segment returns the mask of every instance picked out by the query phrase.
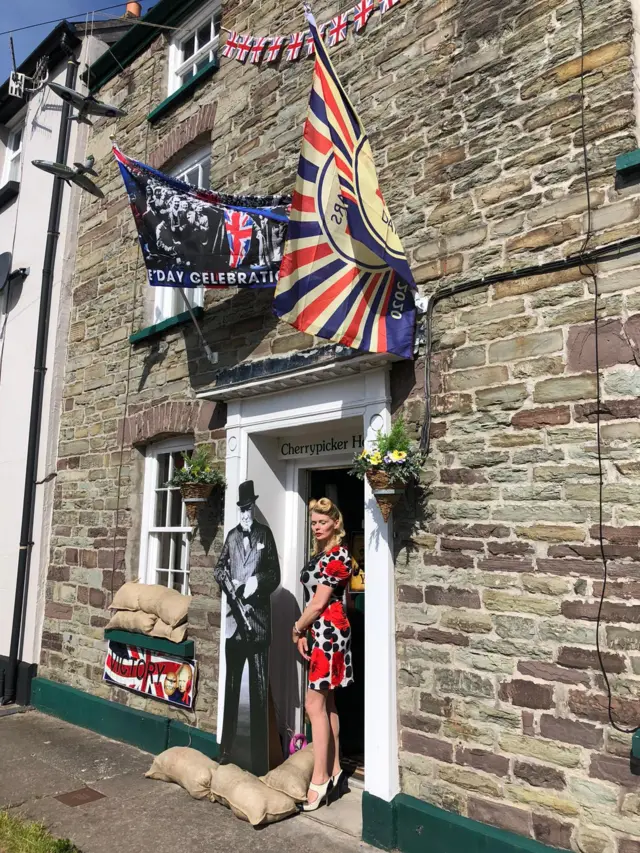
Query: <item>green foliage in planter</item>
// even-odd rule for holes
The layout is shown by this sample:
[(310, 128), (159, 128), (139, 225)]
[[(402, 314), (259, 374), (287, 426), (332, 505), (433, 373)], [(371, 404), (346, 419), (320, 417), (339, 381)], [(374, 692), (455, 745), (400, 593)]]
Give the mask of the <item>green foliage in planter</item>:
[(371, 450), (367, 449), (354, 456), (352, 467), (349, 473), (363, 480), (369, 471), (383, 471), (392, 479), (406, 484), (419, 479), (424, 460), (424, 456), (410, 440), (406, 431), (406, 426), (402, 418), (398, 418), (388, 433), (378, 432)]
[(166, 485), (172, 487), (178, 487), (189, 484), (209, 484), (225, 488), (226, 482), (224, 476), (218, 468), (214, 467), (212, 463), (210, 450), (206, 445), (202, 445), (189, 455), (185, 454), (183, 467), (175, 470), (172, 478)]

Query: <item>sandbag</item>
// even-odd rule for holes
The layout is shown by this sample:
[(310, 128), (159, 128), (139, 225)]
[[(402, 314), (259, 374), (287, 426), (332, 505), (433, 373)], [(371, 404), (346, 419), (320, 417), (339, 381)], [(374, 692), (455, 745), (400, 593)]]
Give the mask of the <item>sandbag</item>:
[(188, 626), (186, 623), (177, 627), (173, 628), (169, 625), (158, 618), (150, 635), (151, 636), (166, 639), (175, 643), (182, 643), (187, 637)]
[(283, 793), (297, 802), (305, 801), (313, 773), (314, 761), (313, 746), (310, 744), (303, 749), (296, 752), (282, 764), (261, 778), (265, 785), (275, 790)]
[(230, 808), (237, 817), (250, 823), (254, 826), (279, 821), (297, 812), (297, 807), (293, 799), (281, 792), (268, 787), (256, 777), (234, 765), (222, 765), (212, 774), (211, 783), (212, 798)]
[(136, 633), (140, 633), (150, 635), (157, 621), (157, 616), (139, 611), (118, 610), (114, 613), (105, 629), (119, 629)]
[(141, 585), (137, 582), (127, 582), (116, 592), (109, 609), (116, 610), (135, 611), (139, 609), (139, 592)]
[(186, 747), (172, 747), (159, 755), (155, 758), (149, 771), (144, 775), (149, 778), (176, 783), (185, 789), (194, 799), (203, 799), (210, 796), (212, 774), (218, 770), (218, 764), (195, 749)]
[(175, 590), (159, 585), (141, 584), (139, 588), (138, 605), (141, 610), (154, 615), (173, 628), (187, 621), (189, 605), (192, 597), (183, 595)]

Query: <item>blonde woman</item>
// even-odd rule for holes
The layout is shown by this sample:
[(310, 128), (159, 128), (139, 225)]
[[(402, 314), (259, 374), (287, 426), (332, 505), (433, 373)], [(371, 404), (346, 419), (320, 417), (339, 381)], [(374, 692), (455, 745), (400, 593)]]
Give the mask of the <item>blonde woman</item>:
[[(351, 654), (351, 629), (344, 607), (345, 592), (352, 572), (352, 559), (341, 543), (345, 535), (343, 519), (339, 509), (327, 497), (310, 503), (311, 527), (314, 539), (314, 555), (301, 571), (305, 609), (293, 627), (292, 639), (302, 657), (309, 662), (309, 681), (305, 705), (311, 723), (314, 751), (314, 770), (304, 810), (315, 811), (324, 801), (328, 802), (332, 789), (339, 789), (341, 773), (339, 758), (339, 721), (335, 701), (335, 689), (349, 685), (354, 681)], [(310, 631), (311, 643), (310, 648), (306, 633)]]

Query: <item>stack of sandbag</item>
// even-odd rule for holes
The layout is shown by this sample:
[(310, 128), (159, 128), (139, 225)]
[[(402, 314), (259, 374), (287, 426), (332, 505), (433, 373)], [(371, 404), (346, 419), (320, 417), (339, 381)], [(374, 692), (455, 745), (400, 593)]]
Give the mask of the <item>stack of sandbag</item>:
[[(219, 765), (198, 751), (187, 747), (172, 747), (156, 757), (145, 777), (179, 784), (195, 799), (208, 798), (230, 808), (237, 817), (257, 826), (282, 820), (298, 811), (295, 800), (285, 792), (267, 784), (250, 773), (234, 765)], [(287, 764), (292, 771), (292, 776), (299, 776), (299, 763), (289, 759), (279, 770), (282, 778), (287, 775), (285, 770)], [(292, 787), (300, 800), (305, 799), (306, 789), (300, 795), (302, 781), (298, 779)], [(307, 774), (310, 781), (312, 767)], [(308, 765), (308, 754), (304, 763)], [(314, 760), (311, 752), (311, 765)]]
[(218, 764), (197, 750), (186, 747), (172, 747), (156, 757), (149, 771), (144, 775), (148, 778), (176, 783), (185, 789), (193, 798), (200, 799), (209, 798), (211, 794), (211, 781), (212, 775), (218, 768)]
[(262, 782), (269, 787), (285, 794), (296, 802), (302, 802), (306, 800), (313, 773), (314, 763), (313, 744), (309, 745), (303, 749), (294, 753), (282, 764), (264, 776), (260, 777)]
[(131, 582), (124, 584), (117, 592), (109, 609), (115, 611), (106, 629), (118, 629), (145, 634), (149, 636), (167, 639), (177, 643), (185, 641), (188, 629), (188, 611), (191, 597), (182, 594), (173, 589), (158, 585), (150, 585)]

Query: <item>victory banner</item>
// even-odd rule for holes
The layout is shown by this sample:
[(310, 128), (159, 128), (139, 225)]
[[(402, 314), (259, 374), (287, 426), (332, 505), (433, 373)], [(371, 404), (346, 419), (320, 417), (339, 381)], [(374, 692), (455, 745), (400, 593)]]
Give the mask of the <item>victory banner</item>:
[(196, 660), (177, 659), (114, 641), (109, 641), (103, 676), (103, 681), (188, 709), (192, 709), (195, 701), (197, 666)]
[(204, 287), (275, 287), (282, 258), (291, 201), (291, 196), (244, 196), (228, 195), (192, 186), (170, 177), (126, 156), (114, 145), (113, 152), (119, 165), (136, 223), (150, 285), (185, 288)]

